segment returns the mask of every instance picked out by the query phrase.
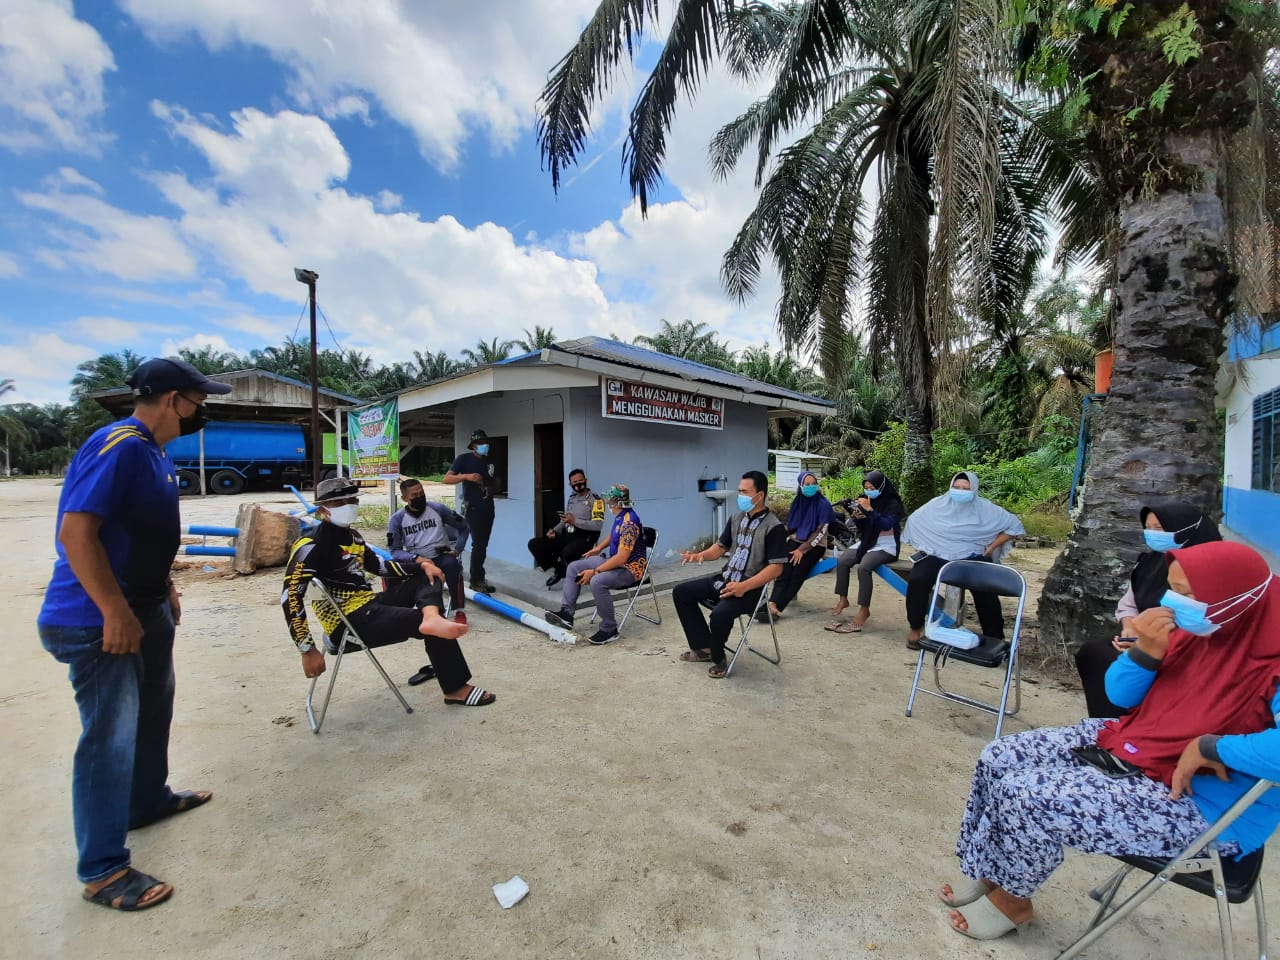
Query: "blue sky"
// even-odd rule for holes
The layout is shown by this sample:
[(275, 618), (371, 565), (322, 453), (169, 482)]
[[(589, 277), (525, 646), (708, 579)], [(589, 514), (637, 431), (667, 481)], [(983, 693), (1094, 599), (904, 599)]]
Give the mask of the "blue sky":
[(749, 93), (714, 75), (695, 105), (682, 112), (673, 132), (667, 184), (643, 221), (620, 175), (620, 133), (638, 78), (626, 72), (600, 110), (586, 160), (556, 196), (539, 164), (533, 108), (547, 72), (572, 43), (597, 0), (479, 0), (364, 0), (357, 4), (246, 0), (7, 0), (0, 12), (0, 376), (17, 384), (5, 401), (65, 402), (76, 364), (110, 350), (159, 355), (206, 344), (243, 353), (294, 334), (305, 291), (291, 276), (295, 265), (319, 272), (319, 301), (334, 331), (321, 330), (320, 344), (362, 350), (382, 363), (409, 358), (414, 350), (457, 352), (483, 338), (515, 338), (538, 323), (564, 337), (651, 333), (662, 319), (702, 321), (738, 347), (772, 339), (773, 284), (742, 309), (722, 295), (717, 279), (720, 256), (753, 202), (748, 171), (719, 183), (706, 172), (705, 145), (716, 128), (749, 102)]

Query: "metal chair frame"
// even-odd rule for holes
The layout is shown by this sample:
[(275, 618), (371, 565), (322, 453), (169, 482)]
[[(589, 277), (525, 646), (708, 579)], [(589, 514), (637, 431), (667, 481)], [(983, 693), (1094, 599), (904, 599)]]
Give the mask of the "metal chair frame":
[[(957, 586), (970, 591), (975, 589), (1017, 599), (1017, 611), (1011, 639), (1002, 656), (992, 657), (992, 652), (999, 654), (999, 647), (983, 644), (976, 648), (981, 654), (957, 648), (929, 637), (927, 628), (921, 646), (905, 715), (911, 717), (917, 693), (922, 693), (961, 704), (997, 716), (995, 737), (1000, 737), (1004, 718), (1017, 715), (1021, 707), (1021, 665), (1019, 653), (1019, 641), (1026, 599), (1026, 582), (1019, 572), (1009, 567), (985, 561), (959, 560), (946, 563), (941, 569), (933, 588), (926, 624), (932, 624), (939, 613), (939, 596), (945, 586)], [(941, 670), (951, 658), (992, 669), (1005, 663), (1005, 674), (999, 704), (991, 703), (945, 689), (941, 680)], [(920, 682), (926, 655), (931, 652), (933, 656), (934, 689), (921, 687)], [(1011, 686), (1014, 694), (1013, 709), (1008, 706)]]
[[(655, 585), (650, 572), (650, 567), (658, 541), (658, 533), (655, 528), (646, 526), (642, 528), (646, 546), (646, 556), (642, 576), (629, 586), (618, 588), (612, 592), (626, 591), (629, 601), (623, 614), (619, 620), (617, 630), (620, 635), (646, 585), (655, 606), (655, 613), (653, 617), (639, 611), (634, 611), (637, 617), (655, 625), (661, 625), (662, 619)], [(589, 622), (594, 624), (599, 612), (593, 609)]]
[[(1172, 883), (1186, 887), (1216, 899), (1224, 960), (1235, 960), (1229, 903), (1253, 899), (1257, 925), (1258, 959), (1266, 960), (1268, 935), (1261, 878), (1263, 848), (1250, 855), (1249, 874), (1239, 886), (1230, 886), (1225, 876), (1217, 838), (1241, 814), (1276, 783), (1269, 780), (1259, 780), (1207, 830), (1166, 863), (1160, 858), (1118, 857), (1125, 864), (1104, 883), (1089, 893), (1101, 905), (1083, 935), (1059, 954), (1057, 960), (1069, 960), (1087, 949), (1149, 898)], [(1111, 906), (1124, 881), (1133, 869), (1146, 870), (1153, 875), (1118, 906)]]
[[(736, 646), (726, 645), (726, 649), (732, 650), (733, 654), (726, 668), (725, 679), (731, 675), (739, 656), (745, 649), (774, 665), (780, 665), (781, 656), (776, 629), (776, 621), (768, 607), (774, 581), (770, 581), (763, 588), (755, 606), (750, 614), (740, 614), (738, 618), (739, 626), (744, 628)], [(773, 657), (749, 644), (749, 635), (761, 609), (765, 610), (773, 642), (774, 653)], [(743, 627), (743, 616), (746, 616), (745, 626)]]
[(353, 637), (361, 646), (379, 675), (407, 713), (412, 714), (413, 710), (380, 663), (367, 643), (362, 640), (346, 615), (319, 578), (313, 578), (308, 586), (318, 589), (322, 599), (331, 604), (338, 614), (345, 628), (337, 645), (337, 651), (329, 668), (330, 678), (318, 715), (313, 708), (313, 699), (319, 676), (312, 678), (308, 690), (305, 703), (306, 713), (313, 733), (318, 735), (324, 720), (348, 640)]

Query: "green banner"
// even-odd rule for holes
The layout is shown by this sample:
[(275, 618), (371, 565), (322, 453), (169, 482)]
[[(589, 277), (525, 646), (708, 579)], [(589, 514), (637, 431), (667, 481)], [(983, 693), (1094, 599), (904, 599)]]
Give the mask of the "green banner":
[(353, 409), (348, 414), (348, 427), (347, 446), (352, 478), (394, 478), (399, 476), (399, 433), (398, 400), (393, 400)]

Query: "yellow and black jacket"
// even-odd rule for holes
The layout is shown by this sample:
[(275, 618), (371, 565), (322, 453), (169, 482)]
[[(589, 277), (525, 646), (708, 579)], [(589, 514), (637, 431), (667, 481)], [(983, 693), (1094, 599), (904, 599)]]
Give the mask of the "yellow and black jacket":
[[(370, 574), (392, 578), (405, 578), (418, 572), (415, 566), (384, 559), (372, 550), (357, 531), (323, 521), (319, 526), (299, 539), (293, 546), (286, 570), (281, 602), (293, 642), (300, 647), (311, 641), (304, 603), (308, 583), (314, 578), (319, 578), (345, 614), (349, 615), (372, 601), (375, 595), (366, 577)], [(326, 633), (332, 634), (341, 622), (337, 610), (322, 598), (313, 601), (313, 609)]]

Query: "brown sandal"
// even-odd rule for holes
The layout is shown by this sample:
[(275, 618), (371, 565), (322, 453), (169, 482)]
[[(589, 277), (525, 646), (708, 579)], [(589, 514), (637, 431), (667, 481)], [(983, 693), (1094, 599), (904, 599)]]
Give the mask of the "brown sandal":
[(679, 660), (686, 662), (700, 663), (707, 662), (711, 662), (712, 659), (709, 653), (705, 655), (698, 651), (688, 650), (680, 655)]
[(851, 620), (840, 623), (832, 632), (839, 634), (850, 634), (862, 632), (862, 625), (857, 625)]

